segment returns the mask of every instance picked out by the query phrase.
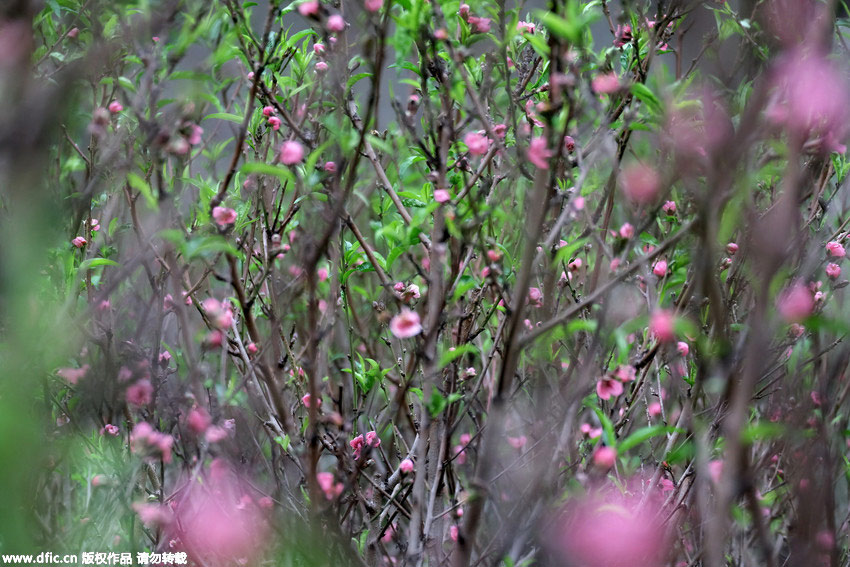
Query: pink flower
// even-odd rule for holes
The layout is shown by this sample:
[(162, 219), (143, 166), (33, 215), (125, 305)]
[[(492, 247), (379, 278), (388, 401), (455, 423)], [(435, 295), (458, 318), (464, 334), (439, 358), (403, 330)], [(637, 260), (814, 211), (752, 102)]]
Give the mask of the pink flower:
[(624, 494), (616, 487), (610, 486), (568, 502), (564, 511), (552, 524), (546, 539), (559, 557), (552, 563), (592, 567), (655, 567), (664, 564), (669, 545), (667, 536), (668, 532), (661, 509), (662, 503), (660, 497), (643, 495), (639, 490), (629, 490)]
[(708, 469), (709, 475), (714, 483), (718, 485), (721, 479), (724, 466), (723, 460), (713, 460), (708, 463)]
[(320, 56), (324, 54), (326, 50), (326, 47), (321, 43), (317, 43), (313, 45), (313, 50), (315, 55)]
[(275, 116), (272, 116), (268, 118), (267, 122), (270, 127), (275, 131), (279, 130), (281, 126), (281, 119)]
[(679, 341), (677, 344), (677, 349), (679, 353), (683, 356), (687, 356), (689, 353), (689, 347), (688, 343), (683, 341)]
[(195, 408), (190, 411), (186, 421), (187, 426), (191, 431), (197, 435), (199, 435), (208, 429), (211, 424), (211, 419), (208, 413), (203, 408)]
[(291, 141), (287, 141), (282, 144), (280, 148), (280, 162), (286, 165), (293, 165), (300, 162), (304, 156), (304, 151), (303, 146), (298, 142), (293, 140)]
[(126, 392), (126, 400), (128, 404), (136, 406), (144, 406), (151, 403), (153, 394), (153, 387), (150, 381), (146, 379), (142, 379), (129, 387)]
[(381, 445), (381, 441), (376, 432), (374, 431), (370, 431), (366, 433), (365, 442), (366, 446), (373, 447), (378, 447)]
[(675, 319), (673, 313), (667, 310), (657, 310), (650, 316), (649, 329), (650, 333), (661, 342), (672, 342), (675, 338), (675, 333), (674, 329)]
[(422, 328), (419, 315), (414, 311), (404, 308), (401, 312), (392, 318), (390, 322), (390, 329), (393, 335), (400, 339), (404, 339), (414, 337), (422, 332)]
[(580, 270), (582, 265), (582, 260), (579, 258), (577, 258), (573, 260), (568, 264), (568, 269), (571, 271), (576, 271)]
[(619, 230), (619, 235), (621, 238), (628, 239), (632, 238), (634, 235), (634, 226), (627, 222), (622, 225)]
[(839, 265), (834, 263), (829, 263), (826, 267), (826, 273), (829, 277), (834, 279), (839, 277), (841, 274), (841, 269)]
[(259, 349), (258, 348), (256, 344), (252, 342), (251, 342), (246, 345), (246, 349), (247, 353), (253, 355), (257, 353)]
[(601, 74), (593, 78), (591, 85), (593, 91), (599, 94), (610, 94), (619, 91), (621, 87), (619, 79), (614, 71), (609, 73)]
[(660, 189), (660, 180), (658, 174), (651, 166), (640, 163), (632, 163), (624, 168), (620, 177), (620, 183), (626, 198), (637, 204), (648, 204), (654, 201)]
[(732, 242), (728, 243), (727, 242), (726, 249), (727, 252), (730, 256), (733, 255), (738, 251), (739, 247), (736, 243)]
[(829, 254), (834, 257), (845, 257), (845, 250), (842, 244), (836, 241), (832, 241), (826, 244), (826, 248)]
[(534, 23), (527, 22), (523, 21), (518, 21), (516, 28), (519, 33), (525, 33), (534, 34), (536, 27)]
[(847, 86), (839, 70), (825, 57), (795, 49), (780, 59), (775, 68), (775, 98), (767, 113), (772, 120), (783, 125), (802, 141), (810, 137), (820, 137), (835, 144), (843, 137), (847, 130), (848, 106)]
[(179, 497), (173, 501), (175, 520), (164, 537), (164, 541), (179, 540), (182, 549), (188, 552), (191, 557), (197, 557), (198, 563), (209, 565), (255, 565), (263, 551), (268, 530), (264, 520), (262, 511), (249, 495), (254, 493), (249, 484), (244, 481), (221, 459), (215, 459), (201, 479), (187, 479)]
[(228, 430), (218, 426), (212, 424), (206, 431), (204, 435), (205, 439), (208, 443), (217, 443), (227, 438), (229, 434)]
[(305, 407), (310, 408), (311, 406), (311, 395), (308, 393), (301, 398), (302, 403)]
[(349, 442), (350, 447), (354, 450), (354, 456), (355, 460), (359, 460), (361, 451), (364, 446), (364, 438), (362, 434), (356, 437)]
[(165, 350), (160, 353), (158, 360), (160, 364), (167, 365), (170, 360), (172, 359), (172, 355), (169, 351)]
[(339, 32), (344, 31), (346, 24), (344, 20), (341, 15), (337, 14), (333, 14), (328, 18), (327, 25), (327, 29), (331, 32)]
[(485, 155), (489, 149), (490, 141), (488, 137), (478, 132), (468, 132), (464, 138), (464, 143), (467, 147), (470, 154), (475, 155)]
[(377, 12), (382, 8), (383, 4), (383, 0), (364, 0), (364, 6), (367, 11), (373, 12)]
[(676, 202), (669, 200), (664, 203), (662, 210), (668, 215), (675, 215), (677, 208)]
[(454, 524), (449, 527), (449, 536), (452, 541), (457, 542), (459, 537), (459, 529), (458, 525)]
[(298, 6), (298, 10), (299, 14), (305, 17), (314, 16), (318, 15), (319, 7), (319, 2), (315, 0), (309, 0), (304, 2), (303, 2)]
[(777, 308), (781, 316), (788, 322), (799, 322), (812, 314), (815, 304), (811, 291), (807, 287), (800, 283), (796, 282), (782, 292), (777, 299)]
[(597, 382), (596, 389), (598, 397), (603, 400), (608, 400), (612, 397), (618, 397), (625, 391), (622, 382), (607, 377), (603, 377)]
[(662, 411), (661, 403), (657, 402), (652, 402), (647, 409), (649, 416), (654, 417), (661, 415)]
[(664, 260), (659, 260), (654, 264), (653, 268), (653, 272), (656, 276), (661, 277), (665, 276), (667, 272), (668, 268), (667, 262)]
[(507, 124), (501, 123), (493, 126), (493, 132), (498, 138), (504, 139), (506, 135), (508, 129)]
[(616, 47), (621, 47), (631, 42), (632, 40), (632, 33), (631, 26), (627, 24), (628, 25), (618, 25), (615, 32), (615, 38), (612, 44)]
[(401, 299), (406, 302), (409, 302), (413, 299), (417, 299), (421, 297), (419, 286), (415, 284), (410, 284), (405, 288), (401, 294)]
[(323, 73), (323, 72), (327, 71), (328, 67), (327, 63), (323, 61), (320, 61), (315, 64), (315, 68), (317, 72)]
[(528, 291), (528, 298), (529, 304), (538, 307), (542, 306), (543, 302), (543, 295), (542, 291), (538, 288), (534, 287), (530, 287)]
[(615, 448), (607, 446), (600, 446), (594, 451), (592, 459), (595, 466), (600, 469), (605, 470), (612, 468), (616, 464), (617, 452)]
[(518, 437), (514, 437), (508, 436), (507, 438), (507, 442), (512, 448), (517, 449), (522, 449), (527, 443), (527, 437), (523, 435)]
[(90, 368), (89, 364), (86, 364), (79, 368), (61, 368), (56, 371), (58, 375), (74, 386), (81, 378), (85, 377)]
[(327, 161), (324, 165), (323, 168), (326, 172), (330, 172), (331, 173), (336, 172), (337, 168), (335, 162), (331, 161)]
[(405, 474), (408, 474), (413, 471), (414, 467), (414, 463), (411, 459), (407, 458), (402, 461), (399, 466), (400, 471)]
[(486, 33), (490, 31), (491, 26), (491, 22), (490, 18), (470, 16), (467, 21), (470, 26), (471, 31), (474, 33)]
[(439, 203), (445, 203), (451, 200), (450, 192), (447, 189), (434, 189), (434, 200)]
[(549, 165), (548, 160), (552, 156), (552, 152), (547, 147), (545, 138), (541, 137), (535, 137), (530, 142), (527, 151), (527, 157), (535, 166), (541, 169), (548, 169)]
[(113, 101), (108, 105), (108, 109), (111, 113), (116, 114), (122, 111), (123, 111), (123, 105), (118, 101)]
[(119, 436), (119, 427), (115, 425), (111, 424), (106, 424), (100, 431), (101, 435), (106, 434), (113, 436)]
[(196, 124), (191, 124), (189, 127), (190, 132), (188, 137), (188, 141), (190, 145), (195, 145), (199, 144), (202, 140), (203, 129)]
[(468, 4), (464, 3), (459, 6), (459, 10), (458, 13), (461, 19), (466, 20), (468, 19), (470, 10), (470, 6)]
[(213, 218), (218, 225), (224, 227), (232, 224), (236, 221), (237, 217), (236, 211), (232, 208), (217, 206), (213, 208), (212, 214)]
[(75, 27), (73, 28), (67, 32), (67, 37), (71, 39), (75, 39), (79, 34), (79, 28)]
[(139, 517), (142, 523), (149, 526), (163, 526), (169, 524), (172, 519), (171, 510), (166, 506), (158, 504), (138, 503), (134, 503), (132, 507)]
[(570, 153), (574, 152), (576, 147), (576, 141), (570, 136), (568, 135), (564, 137), (564, 147), (567, 152)]
[(631, 365), (621, 365), (614, 371), (614, 377), (624, 383), (634, 381), (636, 378), (636, 368)]
[(86, 239), (80, 236), (74, 238), (71, 242), (76, 248), (81, 248), (87, 244), (87, 243)]
[(264, 116), (269, 117), (277, 113), (273, 106), (265, 106), (262, 110), (262, 112)]
[(342, 493), (344, 486), (340, 483), (336, 483), (333, 473), (327, 472), (317, 473), (317, 483), (324, 494), (327, 500), (332, 500), (338, 497)]

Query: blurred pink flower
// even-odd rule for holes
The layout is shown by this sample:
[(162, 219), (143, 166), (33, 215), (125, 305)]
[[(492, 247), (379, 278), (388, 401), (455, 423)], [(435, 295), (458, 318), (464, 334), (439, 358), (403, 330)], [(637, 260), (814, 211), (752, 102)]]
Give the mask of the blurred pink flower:
[(672, 342), (675, 338), (674, 323), (675, 325), (675, 318), (672, 312), (668, 310), (657, 310), (650, 315), (649, 328), (650, 333), (661, 342)]
[(777, 308), (782, 318), (789, 322), (799, 322), (812, 314), (815, 306), (815, 302), (811, 292), (807, 287), (799, 282), (796, 282), (780, 293), (777, 299)]
[(620, 183), (625, 196), (629, 200), (637, 204), (649, 204), (655, 200), (660, 190), (660, 179), (655, 169), (648, 165), (638, 162), (633, 162), (624, 168), (620, 177)]
[(74, 238), (71, 242), (76, 248), (81, 248), (87, 244), (87, 243), (86, 239), (80, 236)]
[(653, 268), (653, 272), (657, 277), (662, 277), (667, 274), (668, 266), (666, 260), (659, 260), (654, 264)]
[(187, 427), (194, 433), (198, 435), (202, 434), (211, 425), (211, 419), (208, 413), (202, 408), (193, 408), (190, 412), (186, 420)]
[(214, 425), (211, 425), (206, 431), (204, 435), (205, 440), (209, 443), (217, 443), (227, 438), (229, 434), (228, 430), (222, 427)]
[(647, 412), (651, 417), (655, 417), (661, 415), (662, 411), (662, 405), (658, 402), (651, 402), (647, 408)]
[(293, 165), (300, 162), (304, 156), (304, 151), (303, 147), (299, 142), (292, 140), (283, 143), (280, 148), (280, 162), (286, 165)]
[(317, 473), (317, 483), (324, 494), (327, 500), (332, 500), (338, 497), (342, 493), (344, 486), (340, 483), (335, 482), (335, 479), (333, 473), (327, 472)]
[(552, 156), (552, 152), (547, 147), (546, 139), (543, 137), (535, 137), (530, 142), (527, 151), (527, 157), (535, 166), (541, 169), (548, 169), (549, 165), (548, 161)]
[(153, 387), (150, 381), (146, 379), (142, 379), (129, 387), (126, 392), (126, 400), (128, 404), (136, 406), (143, 406), (151, 403), (153, 394)]
[(373, 12), (377, 12), (382, 8), (383, 4), (383, 0), (364, 0), (364, 6), (368, 11)]
[(305, 17), (314, 16), (318, 15), (319, 7), (319, 2), (315, 0), (309, 0), (304, 2), (303, 2), (298, 6), (298, 10), (299, 14)]
[(210, 565), (239, 564), (253, 564), (261, 555), (265, 547), (267, 527), (263, 519), (263, 513), (250, 496), (253, 490), (224, 462), (216, 458), (203, 478), (193, 479), (174, 501), (174, 515), (176, 521), (172, 523), (167, 539), (179, 539), (190, 556), (198, 558), (199, 563)]
[(621, 238), (628, 239), (632, 238), (634, 235), (634, 226), (627, 222), (622, 225), (619, 230), (619, 235)]
[(133, 510), (137, 513), (142, 523), (152, 527), (159, 527), (167, 525), (172, 521), (173, 517), (171, 511), (167, 506), (159, 504), (139, 503), (134, 503), (132, 506)]
[(522, 449), (527, 443), (527, 438), (524, 434), (520, 436), (516, 437), (507, 436), (507, 441), (508, 445), (515, 449)]
[(593, 91), (599, 94), (609, 94), (617, 92), (622, 88), (618, 76), (613, 71), (608, 73), (600, 74), (592, 78), (591, 87)]
[(713, 460), (708, 463), (708, 472), (711, 479), (715, 484), (719, 484), (720, 480), (721, 480), (724, 464), (722, 460)]
[(323, 61), (320, 61), (315, 64), (315, 68), (317, 72), (323, 72), (327, 71), (328, 67), (327, 63)]
[(616, 465), (617, 451), (615, 448), (608, 446), (599, 446), (594, 452), (592, 458), (594, 466), (603, 470), (608, 470)]
[(485, 155), (489, 149), (490, 141), (488, 137), (479, 132), (469, 132), (464, 137), (464, 143), (467, 147), (470, 154), (473, 155)]
[(275, 108), (272, 106), (265, 106), (262, 110), (263, 115), (267, 117), (269, 117), (275, 114), (276, 112)]
[(267, 122), (270, 127), (275, 131), (279, 130), (281, 126), (281, 119), (275, 116), (272, 116), (268, 118)]
[(689, 347), (688, 343), (683, 341), (679, 341), (677, 344), (677, 349), (679, 353), (683, 356), (687, 356), (689, 353)]
[(65, 368), (61, 368), (57, 370), (57, 374), (71, 384), (74, 385), (82, 378), (86, 376), (90, 368), (89, 364), (85, 364), (79, 368), (73, 368), (69, 367)]
[(607, 487), (581, 498), (575, 498), (567, 503), (565, 509), (547, 535), (551, 546), (566, 564), (587, 567), (657, 567), (665, 564), (668, 546), (667, 532), (663, 523), (664, 515), (660, 513), (662, 503), (660, 497), (649, 496), (634, 492), (621, 493), (617, 487)]
[(422, 330), (419, 314), (406, 308), (403, 308), (401, 312), (393, 317), (390, 322), (390, 329), (393, 335), (401, 339), (410, 338), (419, 334), (423, 331)]
[(525, 33), (534, 34), (536, 27), (534, 23), (524, 21), (520, 21), (517, 23), (516, 30), (520, 33)]
[(108, 109), (111, 113), (116, 114), (122, 111), (123, 111), (123, 105), (118, 101), (113, 101), (108, 105)]
[(407, 474), (413, 471), (414, 467), (414, 462), (408, 458), (401, 461), (399, 468), (401, 472)]
[(447, 189), (434, 189), (434, 200), (439, 203), (444, 203), (450, 201), (451, 198), (450, 193)]
[[(821, 137), (831, 145), (836, 145), (846, 135), (850, 100), (847, 93), (848, 86), (838, 69), (822, 55), (809, 53), (802, 50), (794, 50), (781, 57), (774, 68), (774, 98), (767, 111), (768, 117), (773, 121), (784, 126), (802, 143), (810, 138)], [(835, 147), (823, 149), (834, 151)]]
[(118, 426), (111, 424), (106, 424), (101, 430), (101, 435), (106, 434), (113, 436), (118, 436), (120, 431)]
[(333, 14), (328, 18), (327, 23), (327, 27), (328, 31), (333, 32), (342, 32), (345, 28), (346, 24), (342, 16), (338, 14)]
[(739, 247), (736, 243), (732, 242), (728, 243), (727, 242), (726, 249), (727, 252), (730, 256), (733, 255), (738, 251)]
[(668, 215), (673, 215), (676, 213), (677, 207), (676, 203), (671, 200), (667, 200), (662, 207), (663, 212), (664, 212)]
[(491, 27), (491, 22), (490, 18), (482, 17), (469, 16), (467, 21), (470, 26), (471, 31), (474, 33), (486, 33), (490, 31)]

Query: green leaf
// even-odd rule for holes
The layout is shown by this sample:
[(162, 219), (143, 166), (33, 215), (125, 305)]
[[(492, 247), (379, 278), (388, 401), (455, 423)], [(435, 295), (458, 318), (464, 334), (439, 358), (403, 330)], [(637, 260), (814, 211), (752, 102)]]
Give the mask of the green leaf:
[(670, 426), (660, 425), (649, 426), (638, 429), (634, 432), (617, 446), (619, 452), (624, 452), (647, 441), (651, 438), (673, 432), (684, 432), (684, 430)]
[(119, 263), (109, 259), (103, 258), (92, 258), (80, 263), (80, 271), (93, 268), (100, 266), (116, 266), (120, 265)]
[(659, 115), (663, 113), (663, 106), (661, 100), (645, 85), (641, 83), (633, 83), (630, 88), (631, 93), (640, 101), (647, 105), (652, 114)]
[(134, 173), (131, 172), (127, 174), (127, 181), (133, 189), (137, 190), (141, 193), (150, 209), (154, 210), (158, 210), (158, 203), (149, 184), (141, 177)]
[(241, 125), (243, 121), (244, 117), (235, 114), (227, 113), (213, 113), (204, 117), (201, 121), (205, 121), (208, 119), (219, 119), (233, 122)]

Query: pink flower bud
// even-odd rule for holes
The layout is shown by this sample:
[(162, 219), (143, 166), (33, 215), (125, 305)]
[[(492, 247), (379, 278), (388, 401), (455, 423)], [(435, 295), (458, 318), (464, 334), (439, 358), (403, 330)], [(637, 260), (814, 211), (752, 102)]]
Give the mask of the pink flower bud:
[(293, 165), (300, 162), (304, 156), (304, 150), (302, 145), (298, 141), (291, 140), (283, 143), (280, 148), (280, 162), (286, 165)]

